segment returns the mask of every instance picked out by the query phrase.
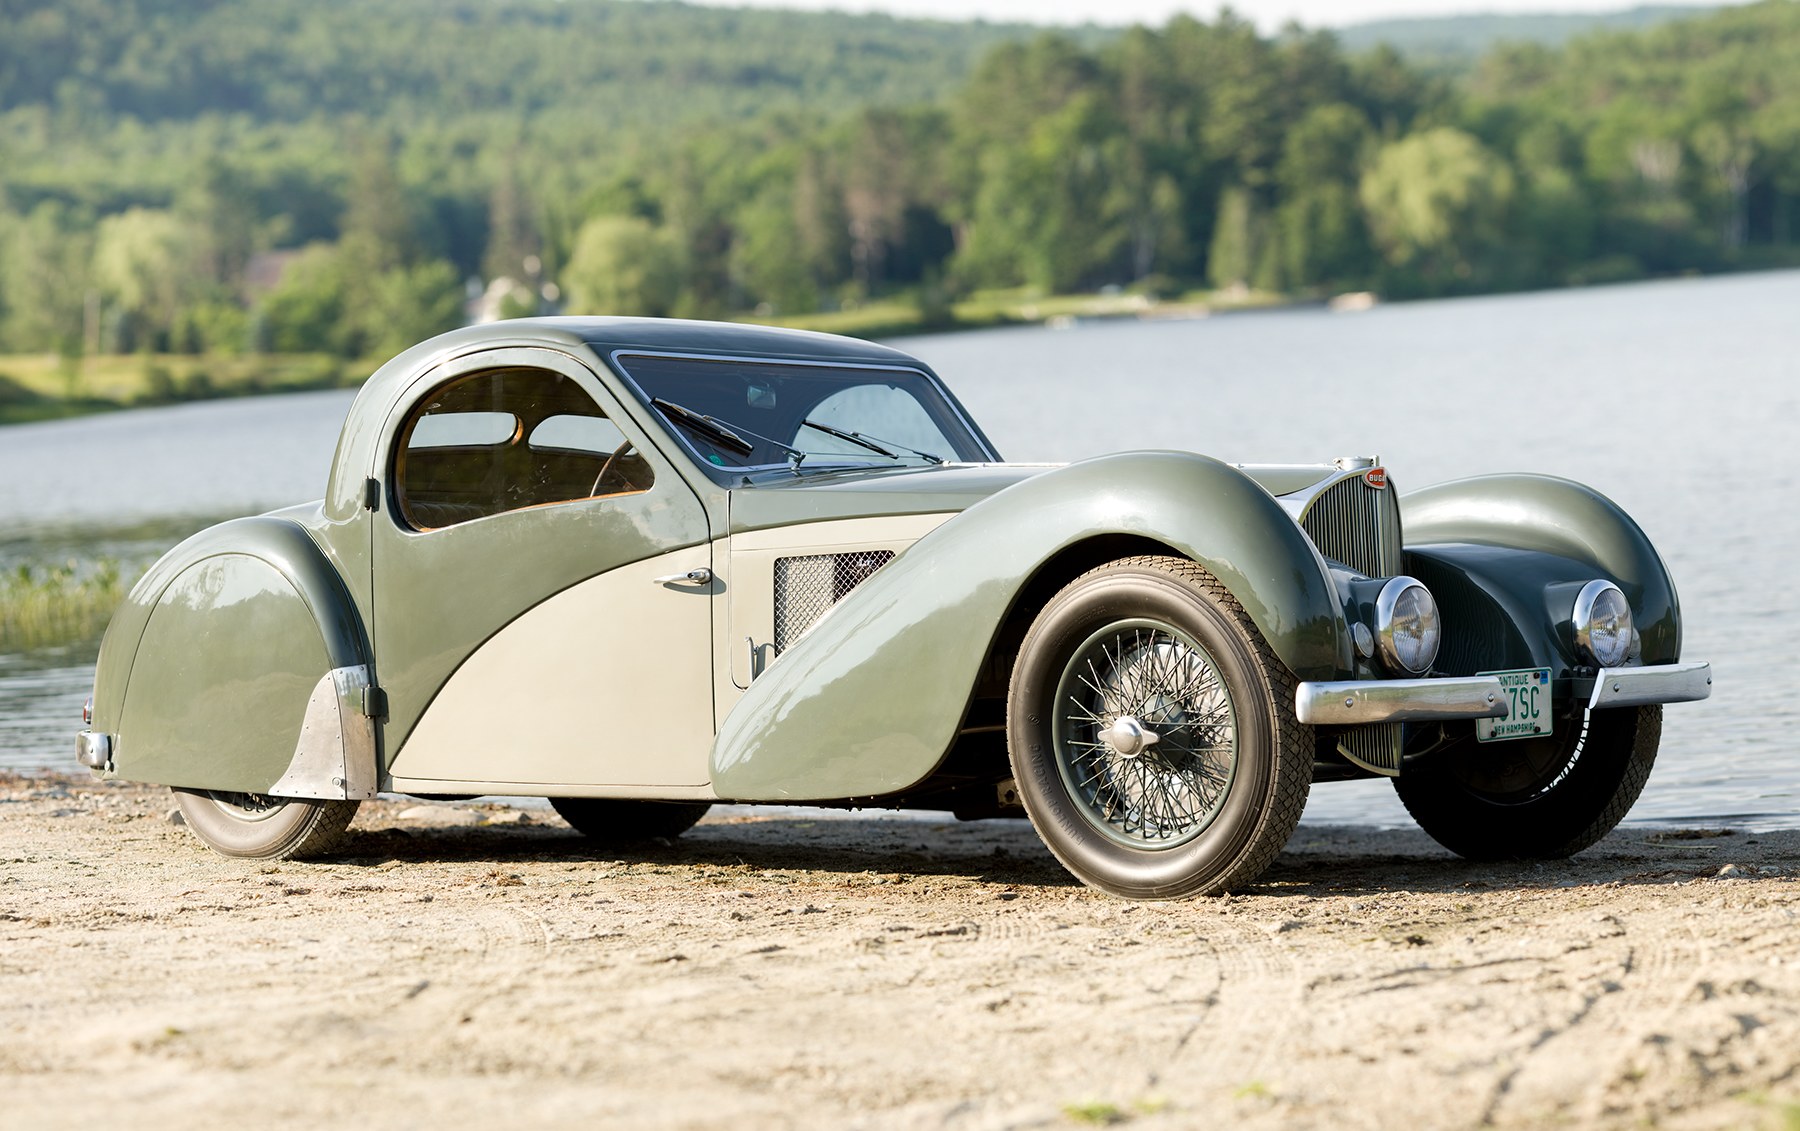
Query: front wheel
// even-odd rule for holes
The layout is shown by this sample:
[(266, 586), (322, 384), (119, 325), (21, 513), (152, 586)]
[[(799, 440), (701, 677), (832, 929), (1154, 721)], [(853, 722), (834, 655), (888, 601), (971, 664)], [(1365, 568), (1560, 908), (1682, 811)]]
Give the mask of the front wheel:
[(209, 847), (224, 856), (255, 859), (313, 858), (330, 854), (340, 844), (358, 808), (358, 801), (289, 799), (256, 794), (174, 788), (173, 793), (187, 826)]
[(1641, 792), (1652, 769), (1660, 739), (1662, 709), (1660, 705), (1594, 711), (1566, 721), (1547, 737), (1478, 744), (1472, 736), (1394, 779), (1396, 791), (1410, 814), (1434, 840), (1457, 854), (1474, 860), (1568, 857), (1596, 843), (1619, 823)]
[(1075, 579), (1046, 605), (1025, 636), (1009, 687), (1007, 736), (1015, 782), (1028, 816), (1054, 855), (1084, 883), (1126, 898), (1165, 899), (1232, 890), (1253, 881), (1277, 855), (1299, 821), (1311, 778), (1311, 731), (1293, 718), (1294, 680), (1220, 581), (1186, 558), (1147, 557), (1116, 561)]

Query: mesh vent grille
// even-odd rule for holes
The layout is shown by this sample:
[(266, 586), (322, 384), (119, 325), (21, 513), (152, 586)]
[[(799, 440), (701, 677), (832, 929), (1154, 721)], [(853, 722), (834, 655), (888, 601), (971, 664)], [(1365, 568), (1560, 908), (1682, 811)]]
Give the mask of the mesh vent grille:
[(894, 557), (895, 551), (881, 550), (841, 554), (780, 558), (775, 563), (775, 651), (778, 656), (794, 643), (846, 595)]
[(1311, 502), (1300, 519), (1303, 530), (1326, 558), (1333, 560), (1369, 577), (1388, 577), (1403, 573), (1402, 537), (1399, 511), (1392, 485), (1384, 489), (1371, 488), (1360, 475), (1352, 475), (1332, 485)]
[(1339, 738), (1339, 750), (1354, 763), (1366, 769), (1388, 776), (1399, 774), (1403, 751), (1403, 723), (1384, 723), (1357, 727), (1347, 731)]

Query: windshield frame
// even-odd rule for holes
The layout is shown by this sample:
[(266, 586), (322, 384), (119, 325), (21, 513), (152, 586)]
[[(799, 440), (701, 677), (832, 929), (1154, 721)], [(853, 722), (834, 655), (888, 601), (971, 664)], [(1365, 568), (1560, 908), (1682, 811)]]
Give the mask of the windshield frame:
[(715, 466), (703, 456), (683, 427), (667, 418), (653, 403), (654, 397), (641, 385), (626, 362), (634, 358), (666, 359), (717, 363), (896, 373), (923, 380), (941, 399), (945, 408), (988, 462), (1003, 462), (991, 443), (937, 375), (921, 365), (908, 365), (869, 361), (827, 361), (792, 357), (705, 353), (623, 347), (607, 352), (610, 367), (654, 423), (674, 439), (691, 464), (722, 486), (735, 486), (766, 473), (781, 473), (785, 476), (853, 471), (912, 470), (966, 462), (947, 452), (944, 465), (935, 465), (904, 454), (893, 462), (860, 458), (837, 461), (816, 454), (797, 467), (791, 462)]

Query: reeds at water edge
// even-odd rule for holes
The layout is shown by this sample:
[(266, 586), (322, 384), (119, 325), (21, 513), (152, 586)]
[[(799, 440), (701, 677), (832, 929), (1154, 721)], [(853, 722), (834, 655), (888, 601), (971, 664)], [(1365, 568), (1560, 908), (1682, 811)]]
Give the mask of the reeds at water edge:
[(74, 561), (49, 567), (24, 564), (0, 574), (0, 654), (99, 638), (127, 590), (117, 561), (101, 559), (84, 568)]

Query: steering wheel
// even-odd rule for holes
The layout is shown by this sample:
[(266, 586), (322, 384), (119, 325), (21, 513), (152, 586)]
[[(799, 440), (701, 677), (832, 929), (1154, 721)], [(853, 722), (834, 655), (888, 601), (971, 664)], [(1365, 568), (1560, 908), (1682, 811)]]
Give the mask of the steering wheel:
[(590, 497), (599, 495), (601, 483), (605, 480), (617, 461), (634, 446), (631, 440), (627, 439), (613, 450), (603, 463), (589, 492)]

